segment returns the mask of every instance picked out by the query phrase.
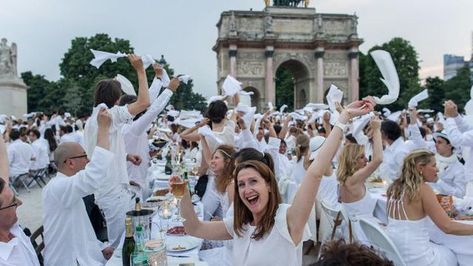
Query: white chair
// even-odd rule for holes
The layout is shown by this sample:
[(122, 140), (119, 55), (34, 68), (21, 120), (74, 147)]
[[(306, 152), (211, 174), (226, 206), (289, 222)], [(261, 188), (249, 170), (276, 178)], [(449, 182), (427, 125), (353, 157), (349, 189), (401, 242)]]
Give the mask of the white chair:
[(376, 223), (366, 218), (360, 218), (359, 221), (361, 227), (368, 240), (372, 243), (374, 247), (380, 250), (389, 260), (393, 261), (394, 265), (398, 266), (402, 266), (406, 265), (402, 258), (401, 254), (400, 254), (395, 245), (381, 227)]
[[(322, 211), (320, 219), (321, 223), (320, 226), (320, 230), (323, 230), (322, 235), (318, 237), (322, 244), (329, 240), (334, 239), (337, 234), (337, 229), (333, 230), (336, 226), (339, 230), (340, 228), (341, 222), (344, 218), (340, 211), (340, 206), (336, 207), (329, 203), (328, 204), (325, 200), (321, 200), (320, 204), (322, 208)], [(337, 216), (339, 216), (338, 221), (340, 221), (338, 224), (336, 223), (337, 219)], [(340, 237), (342, 233), (338, 233), (338, 237)]]

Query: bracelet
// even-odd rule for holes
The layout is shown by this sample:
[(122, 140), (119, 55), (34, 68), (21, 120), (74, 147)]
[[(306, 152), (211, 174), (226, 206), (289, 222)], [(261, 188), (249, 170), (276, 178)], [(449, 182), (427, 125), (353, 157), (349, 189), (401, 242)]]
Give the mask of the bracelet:
[(346, 132), (348, 127), (348, 125), (346, 124), (340, 123), (342, 122), (337, 121), (334, 126), (335, 127), (337, 127), (341, 129), (343, 131), (341, 132)]

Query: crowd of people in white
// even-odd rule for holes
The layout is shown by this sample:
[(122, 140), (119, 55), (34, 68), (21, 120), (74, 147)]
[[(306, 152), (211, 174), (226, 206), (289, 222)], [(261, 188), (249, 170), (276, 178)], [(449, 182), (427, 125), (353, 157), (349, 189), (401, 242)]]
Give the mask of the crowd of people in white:
[[(397, 249), (405, 265), (467, 265), (473, 263), (473, 253), (444, 245), (429, 235), (429, 228), (434, 227), (446, 234), (466, 236), (458, 239), (466, 244), (473, 242), (473, 225), (452, 220), (437, 199), (436, 194), (450, 195), (467, 202), (473, 195), (470, 186), (473, 181), (473, 125), (459, 113), (455, 102), (445, 101), (443, 113), (424, 112), (411, 106), (407, 111), (391, 113), (386, 109), (381, 113), (374, 111), (376, 102), (371, 96), (344, 106), (337, 102), (334, 110), (323, 104), (313, 104), (294, 112), (275, 111), (270, 103), (264, 113), (258, 114), (255, 109), (240, 102), (238, 92), (231, 97), (211, 100), (205, 113), (173, 109), (167, 104), (181, 82), (177, 77), (170, 80), (162, 66), (153, 65), (156, 75), (149, 89), (142, 58), (131, 54), (128, 59), (136, 71), (139, 83), (137, 96), (123, 94), (120, 82), (113, 79), (99, 81), (95, 89), (94, 106), (89, 118), (76, 118), (67, 113), (48, 115), (40, 113), (30, 114), (23, 119), (1, 115), (0, 126), (3, 137), (0, 142), (0, 265), (40, 265), (44, 255), (44, 265), (104, 265), (117, 249), (124, 234), (126, 212), (132, 208), (134, 195), (146, 199), (152, 192), (150, 170), (154, 158), (164, 156), (160, 142), (179, 146), (184, 160), (190, 160), (198, 165), (198, 194), (204, 206), (204, 220), (198, 219), (188, 192), (180, 204), (187, 234), (211, 241), (205, 248), (212, 249), (221, 256), (220, 265), (302, 265), (302, 243), (310, 239), (324, 243), (318, 265), (345, 265), (361, 253), (367, 265), (392, 265), (390, 254), (379, 254), (363, 246), (333, 256), (334, 250), (343, 248), (328, 241), (332, 236), (323, 233), (322, 201), (347, 216), (339, 236), (350, 242), (353, 234), (357, 243), (373, 245), (369, 236), (364, 234), (357, 220), (363, 217), (385, 224), (382, 228)], [(42, 186), (44, 241), (45, 246), (39, 259), (29, 240), (20, 229), (15, 209), (22, 204), (17, 192), (33, 185)], [(82, 198), (92, 194), (106, 221), (107, 242), (99, 242)], [(383, 218), (375, 213), (379, 199), (366, 186), (371, 181), (386, 184)], [(177, 182), (179, 177), (172, 177), (170, 182)]]

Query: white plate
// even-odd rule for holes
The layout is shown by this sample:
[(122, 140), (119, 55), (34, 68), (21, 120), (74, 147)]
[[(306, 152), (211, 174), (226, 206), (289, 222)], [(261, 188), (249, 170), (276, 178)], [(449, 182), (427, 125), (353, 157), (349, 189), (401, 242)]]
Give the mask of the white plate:
[[(166, 240), (166, 245), (167, 251), (172, 252), (179, 252), (188, 251), (197, 247), (200, 245), (200, 240), (196, 238), (189, 236), (177, 236), (175, 237), (168, 237)], [(180, 248), (181, 249), (176, 249), (176, 248)]]
[(170, 175), (161, 174), (157, 176), (156, 179), (161, 180), (169, 180), (170, 176)]

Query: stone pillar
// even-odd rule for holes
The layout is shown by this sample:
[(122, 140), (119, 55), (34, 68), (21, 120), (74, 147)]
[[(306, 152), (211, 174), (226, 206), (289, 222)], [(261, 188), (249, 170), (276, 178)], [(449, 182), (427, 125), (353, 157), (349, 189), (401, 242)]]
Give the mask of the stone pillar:
[(237, 77), (237, 64), (236, 60), (237, 50), (237, 46), (233, 44), (229, 47), (230, 68), (230, 75), (235, 78)]
[(275, 99), (275, 89), (274, 76), (273, 71), (274, 73), (273, 64), (273, 59), (274, 47), (272, 46), (267, 46), (265, 51), (266, 63), (265, 84), (265, 98), (266, 102), (272, 102), (274, 106), (276, 104)]
[(324, 62), (323, 58), (325, 53), (324, 48), (320, 47), (318, 48), (317, 48), (315, 52), (316, 64), (317, 65), (316, 70), (316, 76), (315, 74), (316, 80), (316, 102), (321, 103), (323, 103), (324, 91)]
[(352, 48), (349, 53), (348, 55), (350, 67), (349, 68), (349, 86), (351, 90), (350, 92), (351, 98), (350, 96), (350, 101), (352, 102), (359, 99), (359, 70), (358, 53), (358, 49), (356, 48)]

